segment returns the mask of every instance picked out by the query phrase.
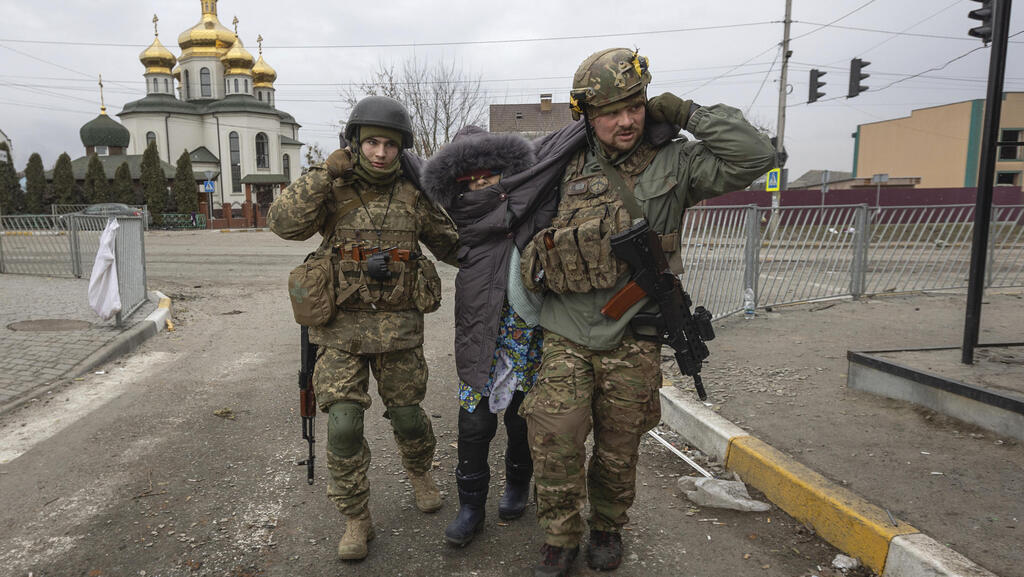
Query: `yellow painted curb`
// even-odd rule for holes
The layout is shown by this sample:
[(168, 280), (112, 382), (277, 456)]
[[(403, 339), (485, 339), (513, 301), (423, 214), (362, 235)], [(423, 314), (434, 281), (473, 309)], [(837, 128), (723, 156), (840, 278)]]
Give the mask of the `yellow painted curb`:
[(164, 298), (161, 298), (158, 304), (158, 308), (170, 308), (171, 304), (171, 300), (167, 297), (162, 297)]
[(920, 532), (910, 525), (898, 520), (895, 525), (887, 512), (850, 491), (833, 483), (788, 455), (753, 437), (740, 435), (730, 440), (725, 462), (725, 467), (739, 474), (743, 481), (762, 491), (766, 497), (793, 517), (811, 527), (823, 538), (842, 551), (859, 559), (879, 575), (883, 574), (890, 541), (893, 537)]

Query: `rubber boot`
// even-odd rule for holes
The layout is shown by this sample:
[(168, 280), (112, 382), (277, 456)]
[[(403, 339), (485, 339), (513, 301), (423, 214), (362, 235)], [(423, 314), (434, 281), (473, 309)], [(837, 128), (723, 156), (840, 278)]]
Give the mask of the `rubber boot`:
[(433, 479), (430, 470), (420, 475), (415, 475), (407, 471), (409, 480), (414, 492), (416, 506), (421, 512), (428, 513), (432, 513), (438, 511), (442, 505), (441, 495), (437, 486)]
[(533, 469), (532, 462), (518, 464), (510, 462), (506, 457), (506, 481), (504, 491), (499, 503), (499, 517), (503, 520), (513, 520), (522, 516), (528, 504), (530, 495), (530, 485)]
[(456, 477), (458, 488), (460, 507), (456, 517), (447, 527), (445, 531), (445, 537), (448, 543), (457, 547), (464, 547), (472, 541), (476, 534), (483, 530), (485, 518), (485, 506), (490, 478), (489, 471), (484, 471), (468, 476), (462, 475), (460, 471), (456, 470)]
[(368, 510), (361, 514), (348, 517), (345, 532), (338, 545), (337, 551), (340, 559), (347, 560), (362, 560), (368, 555), (367, 543), (375, 537), (375, 533), (369, 511)]

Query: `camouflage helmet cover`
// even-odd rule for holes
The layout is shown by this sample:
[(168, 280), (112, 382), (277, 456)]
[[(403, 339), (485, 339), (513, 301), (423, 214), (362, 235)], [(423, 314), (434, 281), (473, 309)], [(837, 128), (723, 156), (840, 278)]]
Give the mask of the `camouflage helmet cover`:
[(413, 132), (411, 119), (405, 107), (395, 99), (384, 96), (368, 96), (357, 102), (351, 111), (348, 121), (345, 126), (344, 137), (349, 143), (357, 140), (356, 127), (365, 125), (386, 127), (399, 131), (402, 135), (402, 148), (409, 148), (413, 147)]
[(584, 113), (583, 106), (601, 107), (627, 98), (644, 90), (651, 80), (651, 75), (648, 68), (649, 62), (647, 58), (639, 55), (637, 51), (624, 48), (611, 48), (594, 53), (584, 60), (575, 73), (570, 98), (570, 106), (575, 121)]

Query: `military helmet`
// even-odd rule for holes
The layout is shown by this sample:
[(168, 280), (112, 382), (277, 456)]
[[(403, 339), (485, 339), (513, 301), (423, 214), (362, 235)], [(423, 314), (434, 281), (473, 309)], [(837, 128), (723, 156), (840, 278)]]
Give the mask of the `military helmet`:
[(384, 96), (369, 96), (357, 102), (352, 109), (344, 131), (344, 137), (348, 142), (357, 142), (356, 127), (364, 125), (379, 126), (393, 129), (399, 131), (402, 135), (402, 148), (411, 148), (413, 144), (413, 132), (411, 119), (405, 107), (395, 99)]
[(647, 58), (639, 55), (637, 51), (624, 48), (611, 48), (594, 53), (584, 60), (575, 73), (570, 98), (570, 103), (573, 119), (577, 121), (584, 112), (583, 106), (598, 107), (620, 101), (645, 90), (651, 79)]

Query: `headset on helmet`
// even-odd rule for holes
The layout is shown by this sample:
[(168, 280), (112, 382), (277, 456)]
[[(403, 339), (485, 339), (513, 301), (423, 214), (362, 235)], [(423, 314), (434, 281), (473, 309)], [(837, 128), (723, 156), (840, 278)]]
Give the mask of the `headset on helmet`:
[(644, 91), (651, 80), (648, 58), (639, 55), (637, 50), (630, 50), (626, 48), (611, 48), (594, 53), (582, 62), (574, 75), (573, 87), (570, 93), (570, 103), (573, 119), (576, 120), (585, 115), (585, 106), (598, 107), (617, 102)]

